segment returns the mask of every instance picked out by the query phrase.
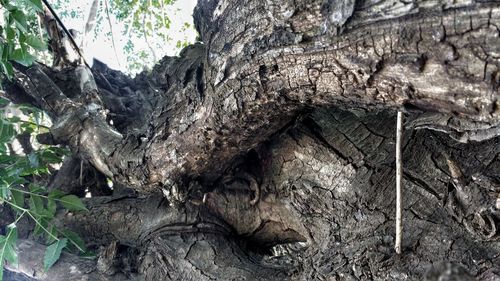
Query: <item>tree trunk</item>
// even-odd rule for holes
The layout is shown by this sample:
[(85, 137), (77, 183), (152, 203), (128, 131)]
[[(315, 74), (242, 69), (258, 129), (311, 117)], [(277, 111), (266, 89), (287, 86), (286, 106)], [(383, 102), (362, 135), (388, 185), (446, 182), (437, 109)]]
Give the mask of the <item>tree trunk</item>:
[[(7, 93), (13, 101), (27, 100), (47, 111), (55, 122), (47, 139), (70, 146), (75, 157), (66, 161), (52, 184), (81, 195), (83, 187), (63, 185), (76, 182), (75, 167), (84, 159), (86, 176), (92, 178), (92, 198), (87, 199), (88, 213), (60, 213), (56, 223), (79, 233), (99, 254), (98, 261), (89, 261), (67, 254), (46, 274), (41, 267), (43, 246), (26, 240), (19, 243), (20, 268), (8, 268), (11, 280), (423, 280), (497, 280), (500, 276), (499, 224), (500, 220), (500, 8), (499, 1), (350, 1), (200, 0), (193, 16), (202, 41), (186, 48), (179, 57), (166, 57), (149, 73), (143, 73), (132, 79), (96, 61), (91, 70), (83, 66), (65, 66), (62, 70), (37, 64), (29, 68), (17, 67), (15, 83), (7, 85)], [(404, 111), (407, 120), (403, 134), (403, 254), (395, 254), (395, 151), (396, 111)], [(111, 178), (117, 187), (109, 197), (105, 178)]]

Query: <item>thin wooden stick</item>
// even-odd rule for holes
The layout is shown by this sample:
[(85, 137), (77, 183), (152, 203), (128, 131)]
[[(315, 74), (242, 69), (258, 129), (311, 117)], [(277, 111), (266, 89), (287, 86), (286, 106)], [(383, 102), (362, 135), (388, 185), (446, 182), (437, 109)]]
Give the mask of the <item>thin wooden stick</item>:
[(114, 35), (112, 24), (110, 18), (109, 10), (108, 5), (108, 1), (106, 0), (104, 0), (105, 7), (107, 18), (108, 23), (110, 28), (111, 35), (111, 39), (114, 52), (117, 63), (119, 67), (120, 69), (121, 67), (120, 60), (118, 55), (117, 52)]
[(397, 254), (401, 254), (402, 250), (401, 244), (402, 242), (402, 217), (401, 194), (401, 190), (402, 168), (402, 154), (401, 147), (403, 115), (402, 111), (398, 111), (397, 116), (396, 146), (396, 229), (395, 250)]
[(83, 184), (83, 160), (81, 160), (80, 167), (80, 172), (79, 183), (81, 187)]

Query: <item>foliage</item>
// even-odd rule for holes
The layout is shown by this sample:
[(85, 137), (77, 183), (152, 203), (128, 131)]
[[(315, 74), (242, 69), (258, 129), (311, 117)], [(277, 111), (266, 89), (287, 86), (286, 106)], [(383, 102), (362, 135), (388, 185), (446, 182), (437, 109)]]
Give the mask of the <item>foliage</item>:
[(32, 140), (33, 150), (27, 154), (18, 152), (14, 145), (14, 140), (23, 134), (35, 135), (49, 130), (41, 124), (45, 116), (40, 110), (25, 106), (18, 106), (14, 108), (23, 112), (23, 118), (16, 116), (10, 118), (8, 112), (13, 106), (3, 99), (0, 100), (0, 204), (13, 210), (16, 218), (14, 222), (7, 226), (6, 235), (0, 235), (0, 281), (2, 280), (3, 264), (5, 260), (14, 267), (18, 262), (16, 250), (17, 230), (16, 226), (21, 218), (26, 217), (30, 219), (35, 223), (34, 234), (45, 240), (47, 244), (51, 244), (47, 248), (44, 260), (44, 266), (46, 270), (56, 262), (60, 255), (63, 248), (74, 251), (86, 252), (85, 246), (82, 239), (75, 233), (57, 229), (52, 222), (56, 214), (58, 204), (71, 211), (86, 211), (85, 206), (79, 198), (73, 195), (69, 195), (57, 190), (48, 191), (36, 179), (46, 177), (51, 173), (52, 165), (61, 163), (63, 156), (69, 152), (65, 149), (60, 147), (40, 145)]
[[(17, 106), (15, 110), (20, 110), (23, 114), (16, 116), (6, 114), (14, 107), (5, 100), (0, 98), (0, 207), (9, 207), (15, 214), (15, 219), (0, 234), (0, 281), (2, 281), (4, 261), (15, 267), (18, 262), (16, 243), (18, 235), (17, 224), (23, 218), (31, 219), (35, 224), (33, 235), (41, 237), (48, 245), (43, 262), (46, 271), (59, 259), (63, 249), (86, 253), (84, 241), (74, 232), (56, 229), (53, 222), (58, 206), (73, 211), (86, 211), (85, 206), (77, 196), (65, 194), (57, 190), (48, 190), (36, 179), (46, 177), (54, 170), (50, 165), (59, 164), (67, 151), (63, 147), (38, 145), (34, 140), (36, 135), (48, 131), (48, 127), (43, 126), (41, 120), (45, 117), (42, 111), (26, 106)], [(97, 14), (96, 36), (104, 31), (108, 22), (109, 28), (107, 35), (116, 47), (111, 29), (112, 21), (120, 22), (124, 28), (118, 31), (127, 40), (122, 49), (127, 57), (127, 68), (130, 73), (136, 73), (150, 67), (166, 54), (165, 43), (174, 41), (170, 36), (171, 19), (167, 14), (167, 6), (171, 6), (176, 0), (117, 0), (111, 1), (101, 0)], [(0, 13), (4, 14), (0, 21), (0, 76), (12, 79), (14, 75), (13, 61), (25, 66), (31, 65), (35, 60), (47, 62), (45, 58), (47, 53), (46, 35), (42, 30), (40, 20), (37, 14), (43, 12), (42, 0), (0, 0)], [(84, 11), (76, 9), (72, 0), (53, 0), (52, 4), (62, 19), (83, 19)], [(28, 152), (18, 152), (13, 143), (22, 135), (30, 137), (32, 149)], [(176, 48), (181, 49), (189, 43), (185, 39), (174, 42)], [(190, 24), (185, 23), (181, 30), (192, 28)]]
[[(190, 43), (186, 34), (194, 28), (191, 23), (186, 22), (177, 30), (172, 30), (173, 22), (172, 18), (176, 12), (173, 8), (176, 0), (132, 0), (128, 1), (100, 0), (97, 12), (96, 25), (92, 36), (110, 47), (114, 47), (115, 56), (118, 63), (123, 57), (125, 60), (124, 67), (128, 73), (133, 74), (149, 69), (163, 57), (169, 50), (165, 45), (170, 45), (178, 52)], [(83, 27), (87, 19), (85, 18), (87, 11), (76, 8), (73, 2), (69, 0), (52, 0), (53, 6), (63, 21), (73, 23), (83, 35)], [(92, 1), (86, 1), (89, 9)], [(91, 41), (90, 37), (81, 41)], [(173, 39), (182, 36), (178, 39)]]
[[(104, 42), (110, 46), (115, 44), (115, 37), (126, 40), (122, 44), (118, 44), (115, 50), (117, 62), (122, 57), (126, 58), (125, 68), (128, 73), (134, 74), (150, 68), (167, 54), (166, 44), (171, 42), (172, 47), (179, 51), (190, 43), (187, 36), (187, 31), (193, 29), (192, 23), (185, 22), (178, 30), (171, 30), (172, 22), (171, 17), (176, 13), (171, 9), (176, 0), (143, 0), (123, 1), (101, 0), (97, 13), (97, 21), (93, 36), (101, 41), (105, 33)], [(0, 23), (0, 39), (1, 43), (0, 52), (0, 72), (11, 78), (13, 73), (12, 60), (27, 66), (31, 64), (35, 59), (49, 64), (45, 34), (40, 25), (36, 13), (42, 10), (42, 0), (0, 0), (0, 10), (4, 15), (4, 19)], [(79, 22), (83, 29), (86, 11), (79, 6), (75, 6), (72, 0), (52, 0), (50, 3), (64, 22)], [(111, 26), (116, 26), (115, 34), (111, 31)], [(179, 39), (172, 38), (181, 36), (185, 34)]]
[(3, 23), (0, 27), (0, 39), (1, 43), (0, 48), (0, 72), (4, 74), (7, 78), (11, 79), (13, 75), (13, 68), (11, 62), (14, 61), (23, 65), (30, 65), (35, 61), (34, 51), (45, 51), (47, 47), (47, 43), (34, 32), (38, 26), (37, 21), (36, 12), (42, 11), (42, 7), (41, 0), (16, 0), (12, 1), (6, 0), (0, 0), (1, 9), (3, 10)]
[[(14, 221), (4, 228), (4, 232), (0, 227), (0, 281), (3, 276), (4, 261), (15, 267), (18, 263), (16, 244), (18, 234), (17, 225), (21, 219), (26, 218), (35, 222), (34, 233), (48, 244), (44, 259), (44, 267), (47, 271), (59, 258), (63, 249), (76, 252), (81, 252), (88, 256), (83, 240), (77, 234), (70, 231), (57, 229), (53, 223), (58, 206), (73, 211), (86, 211), (85, 206), (77, 196), (65, 194), (57, 190), (47, 190), (42, 183), (38, 182), (39, 178), (47, 178), (54, 169), (53, 165), (60, 164), (67, 150), (56, 146), (44, 146), (34, 141), (36, 135), (47, 132), (49, 128), (40, 124), (45, 115), (40, 110), (27, 106), (17, 106), (15, 110), (21, 110), (23, 114), (9, 117), (7, 111), (14, 106), (0, 97), (0, 208), (10, 208), (15, 215)], [(97, 14), (96, 34), (104, 32), (106, 22), (110, 29), (107, 33), (115, 48), (114, 35), (111, 30), (112, 23), (111, 14), (114, 21), (121, 22), (124, 27), (120, 32), (127, 40), (122, 49), (127, 57), (127, 68), (130, 73), (136, 73), (150, 67), (166, 54), (165, 43), (173, 41), (170, 36), (171, 20), (167, 13), (168, 9), (176, 0), (147, 0), (115, 1), (101, 0)], [(13, 62), (29, 67), (35, 60), (47, 62), (47, 41), (37, 13), (43, 12), (42, 0), (0, 0), (0, 12), (4, 15), (0, 20), (0, 75), (12, 80), (14, 73)], [(78, 9), (71, 0), (53, 0), (53, 6), (63, 20), (70, 18), (83, 20), (84, 12)], [(29, 152), (18, 152), (13, 143), (22, 135), (29, 136), (32, 148)], [(188, 44), (187, 40), (177, 40), (174, 47), (181, 49)], [(181, 29), (185, 31), (193, 27), (186, 22)]]
[[(82, 252), (86, 251), (83, 241), (76, 233), (57, 229), (52, 222), (59, 205), (71, 211), (86, 211), (85, 206), (76, 195), (68, 195), (56, 190), (49, 191), (36, 179), (46, 177), (51, 173), (51, 165), (59, 164), (66, 153), (64, 148), (37, 144), (32, 140), (38, 134), (49, 130), (40, 123), (44, 116), (42, 111), (26, 106), (18, 106), (16, 110), (22, 110), (24, 118), (17, 116), (7, 117), (8, 108), (13, 108), (6, 100), (0, 98), (0, 204), (11, 209), (15, 214), (15, 220), (5, 228), (4, 235), (0, 235), (0, 281), (2, 280), (4, 261), (15, 267), (18, 262), (16, 247), (18, 222), (26, 216), (35, 223), (34, 234), (39, 236), (51, 245), (47, 247), (44, 259), (44, 267), (46, 271), (58, 260), (63, 249)], [(173, 40), (169, 37), (170, 21), (165, 9), (175, 1), (173, 0), (112, 1), (108, 6), (107, 0), (102, 0), (98, 12), (96, 32), (103, 32), (103, 22), (108, 22), (111, 30), (110, 14), (114, 15), (116, 20), (125, 22), (125, 30), (120, 31), (128, 40), (124, 48), (127, 58), (129, 72), (143, 71), (144, 66), (150, 66), (159, 60), (156, 52), (163, 49), (165, 42)], [(11, 80), (14, 75), (13, 62), (28, 66), (36, 60), (43, 60), (47, 46), (37, 13), (43, 12), (42, 0), (0, 0), (0, 7), (3, 17), (0, 21), (0, 74)], [(83, 11), (75, 9), (73, 2), (68, 0), (54, 0), (53, 5), (63, 20), (69, 18), (83, 18)], [(28, 135), (31, 140), (32, 151), (18, 153), (12, 142), (22, 135)], [(137, 46), (133, 40), (146, 42), (146, 49)], [(188, 42), (177, 41), (177, 48), (184, 47)], [(111, 31), (107, 34), (112, 38), (114, 47), (114, 36)], [(185, 24), (185, 28), (190, 28), (190, 24)], [(107, 21), (102, 20), (107, 16)]]
[[(127, 70), (132, 73), (146, 69), (151, 67), (167, 54), (165, 46), (167, 42), (172, 42), (173, 47), (179, 50), (190, 44), (186, 36), (181, 40), (174, 41), (172, 36), (173, 32), (171, 29), (173, 21), (171, 19), (175, 12), (171, 7), (177, 1), (173, 0), (136, 0), (132, 1), (110, 1), (110, 10), (118, 22), (123, 24), (122, 36), (127, 39), (123, 49), (127, 59)], [(186, 31), (193, 28), (190, 23), (185, 22), (181, 28), (180, 33), (186, 34)]]
[[(125, 26), (123, 34), (127, 40), (124, 50), (127, 56), (127, 62), (131, 70), (140, 68), (146, 66), (150, 66), (157, 62), (164, 54), (160, 51), (164, 49), (165, 43), (173, 40), (170, 36), (169, 30), (172, 22), (170, 18), (167, 14), (167, 8), (174, 3), (174, 0), (147, 0), (139, 1), (112, 1), (110, 4), (110, 9), (114, 14), (117, 20), (123, 22)], [(142, 46), (139, 44), (133, 42), (142, 42)], [(183, 45), (178, 45), (179, 49)]]

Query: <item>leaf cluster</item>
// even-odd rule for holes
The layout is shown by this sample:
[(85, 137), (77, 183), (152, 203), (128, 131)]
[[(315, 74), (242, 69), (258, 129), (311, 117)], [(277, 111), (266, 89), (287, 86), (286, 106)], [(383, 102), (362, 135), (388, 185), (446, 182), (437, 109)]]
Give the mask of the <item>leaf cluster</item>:
[(37, 12), (42, 12), (42, 5), (41, 0), (20, 0), (14, 1), (4, 0), (0, 0), (0, 8), (3, 13), (3, 19), (0, 28), (0, 72), (10, 80), (13, 76), (13, 72), (12, 61), (28, 66), (32, 64), (35, 60), (34, 51), (45, 51), (47, 48), (47, 44), (44, 39), (37, 36), (35, 31), (37, 24)]
[(12, 266), (19, 264), (16, 250), (17, 232), (16, 224), (25, 216), (35, 222), (34, 235), (43, 238), (48, 245), (44, 259), (44, 267), (46, 271), (58, 260), (63, 249), (67, 249), (70, 251), (86, 253), (87, 250), (83, 241), (76, 233), (56, 228), (53, 222), (58, 208), (63, 208), (73, 211), (83, 211), (87, 210), (81, 199), (74, 195), (69, 195), (57, 190), (48, 191), (43, 185), (36, 183), (36, 177), (50, 175), (53, 164), (60, 164), (68, 152), (65, 148), (38, 144), (34, 146), (31, 152), (27, 154), (17, 152), (14, 146), (14, 140), (23, 134), (34, 135), (45, 132), (49, 129), (41, 124), (45, 116), (40, 110), (27, 106), (22, 105), (14, 108), (23, 112), (22, 117), (17, 116), (9, 117), (8, 110), (12, 107), (7, 100), (0, 98), (0, 204), (13, 210), (17, 219), (6, 227), (5, 235), (0, 235), (0, 281), (2, 280), (4, 262), (8, 262)]
[[(159, 59), (165, 55), (165, 43), (173, 41), (171, 28), (172, 22), (171, 17), (174, 12), (171, 7), (177, 0), (133, 0), (131, 1), (111, 1), (110, 5), (110, 9), (118, 21), (123, 23), (125, 27), (122, 34), (127, 40), (124, 46), (123, 50), (127, 57), (127, 70), (132, 73), (141, 71), (157, 63)], [(175, 46), (179, 50), (190, 44), (187, 40), (177, 40)], [(182, 32), (193, 27), (189, 23), (185, 23)]]

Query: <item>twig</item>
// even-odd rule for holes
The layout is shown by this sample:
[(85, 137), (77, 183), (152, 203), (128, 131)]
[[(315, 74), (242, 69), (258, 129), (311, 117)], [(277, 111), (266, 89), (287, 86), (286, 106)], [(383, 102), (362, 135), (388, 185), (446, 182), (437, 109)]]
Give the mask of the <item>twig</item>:
[[(53, 239), (57, 241), (61, 240), (53, 234), (36, 219), (35, 215), (32, 214), (30, 210), (19, 206), (6, 200), (7, 201), (3, 201), (13, 208), (18, 210), (23, 211), (23, 216), (25, 212), (29, 217)], [(52, 227), (58, 232), (64, 235), (76, 248), (82, 252), (86, 251), (76, 243), (73, 239), (69, 237), (62, 231), (61, 231), (51, 223), (47, 223), (47, 225)], [(17, 222), (20, 218), (19, 218), (15, 221)], [(22, 190), (17, 190), (20, 191)]]
[(113, 30), (112, 25), (110, 18), (108, 5), (108, 1), (106, 0), (104, 0), (105, 8), (107, 16), (108, 23), (110, 28), (111, 35), (111, 39), (114, 52), (117, 63), (120, 68), (121, 68), (120, 60), (118, 56), (115, 42)]
[(403, 113), (398, 110), (397, 117), (396, 145), (396, 229), (395, 250), (397, 254), (401, 254), (402, 250), (401, 246), (402, 240), (402, 221), (401, 190), (402, 168), (402, 156), (401, 145), (402, 133)]
[(83, 184), (83, 160), (81, 160), (80, 164), (80, 168), (79, 183), (81, 187)]
[(144, 15), (143, 18), (143, 26), (142, 26), (144, 38), (147, 45), (150, 50), (153, 57), (153, 60), (156, 64), (156, 60), (157, 61), (155, 52), (148, 39), (148, 35), (146, 29), (146, 15)]

